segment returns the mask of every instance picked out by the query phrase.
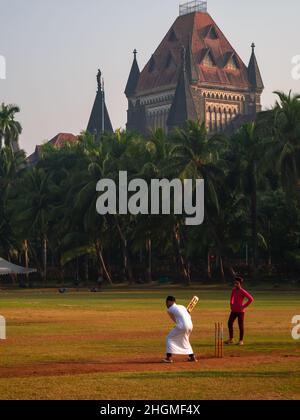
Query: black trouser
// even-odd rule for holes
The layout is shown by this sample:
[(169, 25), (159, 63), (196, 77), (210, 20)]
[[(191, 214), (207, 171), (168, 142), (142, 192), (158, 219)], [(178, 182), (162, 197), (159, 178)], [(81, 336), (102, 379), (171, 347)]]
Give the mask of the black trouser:
[(234, 331), (233, 326), (234, 328), (234, 322), (238, 319), (239, 328), (240, 332), (240, 341), (243, 341), (244, 339), (244, 331), (245, 331), (244, 327), (245, 313), (240, 313), (232, 312), (229, 319), (228, 324), (230, 339), (233, 340), (234, 336)]

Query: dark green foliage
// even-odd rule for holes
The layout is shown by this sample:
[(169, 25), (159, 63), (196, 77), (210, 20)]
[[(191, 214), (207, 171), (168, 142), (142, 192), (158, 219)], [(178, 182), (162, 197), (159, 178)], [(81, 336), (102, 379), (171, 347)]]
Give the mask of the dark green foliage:
[[(191, 122), (167, 136), (160, 130), (145, 138), (136, 133), (117, 132), (96, 138), (83, 132), (77, 143), (68, 145), (58, 150), (48, 145), (44, 146), (41, 159), (36, 167), (26, 167), (23, 152), (14, 152), (11, 146), (17, 139), (20, 128), (16, 122), (9, 121), (8, 113), (13, 110), (3, 105), (0, 124), (0, 135), (6, 146), (0, 149), (0, 256), (24, 259), (24, 240), (28, 241), (30, 259), (46, 280), (47, 267), (49, 272), (48, 278), (63, 281), (67, 279), (86, 281), (96, 280), (100, 274), (109, 281), (147, 282), (160, 279), (179, 280), (187, 284), (194, 280), (231, 277), (235, 269), (260, 278), (296, 276), (300, 268), (300, 213), (299, 209), (300, 165), (300, 97), (278, 93), (279, 101), (272, 110), (259, 114), (255, 123), (242, 126), (232, 137), (218, 136), (209, 139), (204, 125)], [(117, 179), (121, 170), (127, 171), (129, 178), (144, 178), (149, 184), (153, 178), (204, 179), (206, 191), (205, 210), (205, 224), (197, 227), (185, 227), (185, 217), (173, 216), (131, 216), (109, 215), (101, 218), (96, 212), (96, 183), (103, 178)]]

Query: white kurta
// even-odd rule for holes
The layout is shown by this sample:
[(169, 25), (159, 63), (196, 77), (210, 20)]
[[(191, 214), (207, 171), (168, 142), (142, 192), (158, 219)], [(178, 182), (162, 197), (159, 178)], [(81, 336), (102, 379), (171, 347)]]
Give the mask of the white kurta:
[(167, 338), (167, 349), (166, 353), (174, 355), (192, 355), (193, 351), (189, 339), (191, 334), (193, 330), (193, 325), (191, 317), (186, 308), (176, 304), (174, 304), (169, 308), (168, 313), (174, 317), (176, 321), (176, 326), (170, 333)]

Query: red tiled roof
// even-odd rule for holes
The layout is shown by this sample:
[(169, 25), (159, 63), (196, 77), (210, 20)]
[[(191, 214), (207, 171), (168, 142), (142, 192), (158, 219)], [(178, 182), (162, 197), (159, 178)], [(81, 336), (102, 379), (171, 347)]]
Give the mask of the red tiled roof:
[[(190, 48), (192, 57), (198, 74), (198, 84), (204, 84), (208, 83), (217, 85), (234, 86), (238, 88), (249, 88), (250, 84), (248, 78), (247, 68), (243, 62), (217, 25), (209, 14), (200, 12), (190, 14), (178, 17), (171, 28), (142, 72), (139, 81), (137, 88), (137, 94), (169, 86), (173, 86), (177, 85), (180, 73), (182, 44), (186, 49)], [(201, 61), (209, 49), (216, 66), (212, 68), (205, 67)], [(238, 66), (237, 70), (230, 70), (226, 68), (226, 61), (230, 56), (234, 56)], [(171, 53), (176, 65), (168, 67), (165, 65)]]
[[(46, 144), (50, 144), (58, 149), (61, 148), (66, 144), (71, 143), (75, 143), (78, 141), (78, 137), (72, 134), (68, 133), (60, 133), (57, 135)], [(40, 158), (41, 153), (42, 149), (43, 146), (39, 145), (37, 145), (34, 153), (27, 158), (28, 164), (32, 165), (36, 164)]]
[(72, 134), (68, 133), (59, 133), (59, 134), (49, 141), (49, 144), (53, 145), (54, 147), (61, 148), (66, 144), (69, 143), (75, 143), (78, 141), (78, 137)]

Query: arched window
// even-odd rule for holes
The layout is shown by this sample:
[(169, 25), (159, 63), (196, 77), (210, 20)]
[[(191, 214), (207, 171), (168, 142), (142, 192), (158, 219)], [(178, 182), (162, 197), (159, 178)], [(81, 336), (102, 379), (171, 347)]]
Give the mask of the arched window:
[(211, 111), (210, 107), (209, 107), (206, 112), (206, 127), (209, 132), (211, 131)]
[(221, 127), (221, 109), (218, 109), (217, 112), (217, 129), (218, 131)]
[(211, 119), (212, 131), (215, 131), (217, 128), (217, 112), (216, 108), (214, 108), (211, 113)]
[(226, 113), (225, 108), (222, 112), (222, 117), (221, 119), (223, 129), (225, 126), (226, 128)]

